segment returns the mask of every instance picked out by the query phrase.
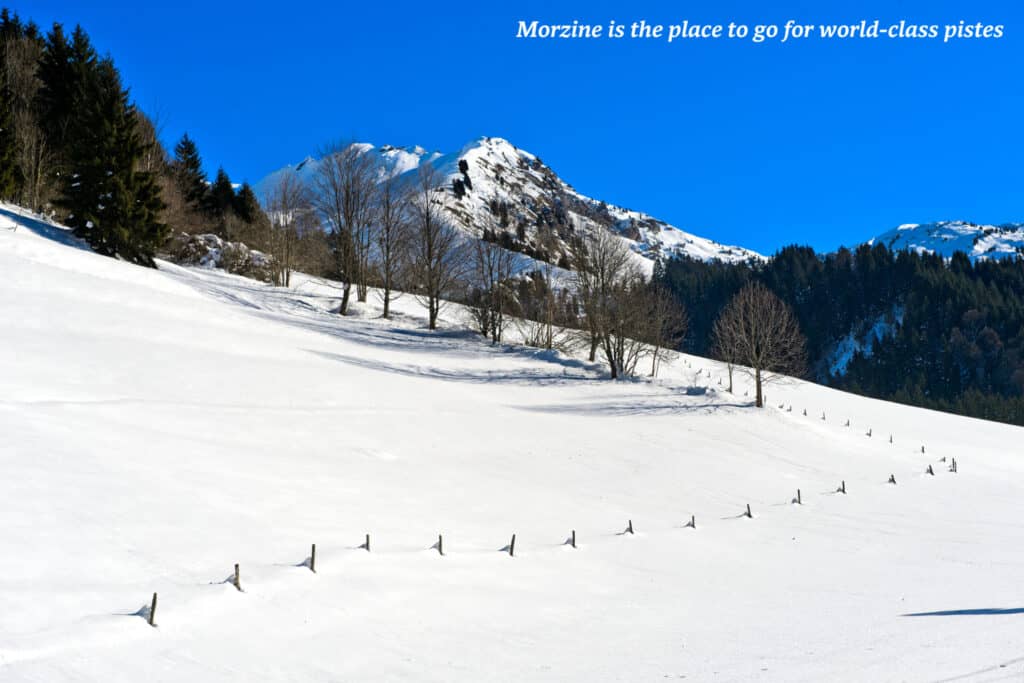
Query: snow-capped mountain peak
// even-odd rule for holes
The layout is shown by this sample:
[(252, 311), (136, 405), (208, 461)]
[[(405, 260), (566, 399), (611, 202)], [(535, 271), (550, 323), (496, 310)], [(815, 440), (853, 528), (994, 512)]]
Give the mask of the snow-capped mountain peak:
[[(533, 257), (564, 264), (571, 262), (569, 239), (576, 231), (610, 230), (628, 240), (632, 249), (649, 268), (659, 258), (685, 255), (704, 260), (740, 261), (763, 258), (760, 254), (740, 247), (727, 246), (681, 230), (652, 216), (588, 197), (578, 192), (535, 155), (499, 137), (480, 137), (451, 153), (429, 152), (420, 146), (400, 147), (357, 144), (379, 160), (382, 178), (412, 174), (424, 163), (432, 163), (442, 185), (450, 195), (449, 211), (452, 222), (472, 237), (483, 237), (485, 229), (498, 233), (492, 236), (509, 248)], [(280, 174), (292, 169), (308, 180), (314, 175), (318, 161), (308, 158), (301, 163), (272, 173), (257, 184), (257, 191), (262, 192), (270, 188)], [(541, 246), (541, 231), (548, 246), (554, 241), (554, 248)]]
[(1024, 224), (985, 225), (962, 221), (942, 221), (926, 224), (903, 224), (870, 240), (869, 244), (880, 243), (893, 250), (909, 250), (937, 254), (947, 258), (957, 251), (962, 251), (973, 261), (991, 259), (1013, 258), (1024, 253)]

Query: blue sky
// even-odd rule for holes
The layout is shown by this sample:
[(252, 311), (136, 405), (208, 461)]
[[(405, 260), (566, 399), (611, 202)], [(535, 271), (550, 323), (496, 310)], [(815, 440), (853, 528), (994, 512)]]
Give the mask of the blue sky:
[[(584, 194), (644, 211), (701, 235), (770, 253), (785, 244), (802, 243), (824, 250), (858, 242), (900, 223), (950, 219), (990, 222), (1024, 221), (1024, 11), (1014, 2), (712, 2), (373, 2), (113, 2), (109, 0), (7, 0), (14, 10), (41, 23), (83, 24), (100, 51), (111, 53), (140, 105), (158, 118), (168, 144), (187, 131), (196, 139), (211, 175), (222, 164), (234, 180), (254, 180), (334, 139), (356, 138), (379, 144), (412, 145), (449, 151), (480, 135), (501, 136), (536, 154)], [(618, 21), (738, 23), (833, 23), (877, 19), (942, 25), (960, 20), (1006, 25), (1004, 38), (994, 41), (808, 41), (792, 44), (736, 42), (525, 42), (514, 39), (517, 20), (609, 22)]]

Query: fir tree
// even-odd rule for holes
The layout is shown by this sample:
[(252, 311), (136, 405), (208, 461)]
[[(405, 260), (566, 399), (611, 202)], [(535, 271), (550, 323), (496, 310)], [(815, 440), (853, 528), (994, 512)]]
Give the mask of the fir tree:
[(85, 239), (98, 253), (120, 257), (135, 263), (153, 266), (153, 256), (165, 237), (166, 227), (158, 220), (163, 207), (155, 177), (138, 169), (138, 164), (144, 150), (137, 131), (135, 110), (110, 59), (97, 60), (90, 50), (75, 51), (67, 70), (75, 79), (69, 84), (43, 83), (48, 92), (70, 85), (77, 106), (71, 112), (66, 124), (65, 171), (62, 175), (62, 195), (56, 203), (68, 213), (67, 222), (77, 235)]
[(202, 162), (196, 144), (186, 133), (176, 145), (174, 152), (174, 160), (171, 165), (174, 179), (186, 202), (194, 209), (201, 208), (205, 204), (209, 190), (206, 174), (202, 169)]
[(247, 183), (243, 183), (234, 199), (233, 209), (235, 214), (243, 221), (250, 224), (254, 223), (260, 218), (262, 211), (258, 200), (251, 186)]
[(222, 167), (218, 169), (216, 178), (210, 189), (208, 197), (208, 208), (210, 213), (214, 216), (220, 218), (224, 218), (233, 207), (235, 200), (235, 191), (228, 175)]

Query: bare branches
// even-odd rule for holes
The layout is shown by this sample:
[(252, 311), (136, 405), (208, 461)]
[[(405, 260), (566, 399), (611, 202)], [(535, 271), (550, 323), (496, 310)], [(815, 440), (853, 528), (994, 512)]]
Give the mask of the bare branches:
[(444, 212), (448, 197), (441, 185), (441, 177), (430, 162), (420, 166), (411, 204), (412, 228), (410, 244), (411, 275), (417, 297), (428, 310), (428, 329), (436, 329), (438, 316), (447, 296), (455, 291), (458, 282), (466, 271), (467, 255), (463, 240), (455, 228), (451, 226)]
[(503, 248), (491, 240), (497, 233), (497, 223), (493, 214), (487, 214), (483, 219), (482, 237), (474, 241), (471, 249), (473, 264), (473, 285), (469, 298), (471, 316), (481, 334), (491, 337), (492, 343), (500, 343), (510, 315), (513, 311), (514, 297), (511, 280), (519, 274), (519, 261), (514, 253)]
[(383, 306), (383, 318), (390, 318), (390, 303), (395, 296), (394, 292), (403, 274), (408, 268), (409, 244), (412, 233), (410, 206), (410, 189), (401, 183), (394, 175), (383, 180), (379, 185), (375, 200), (376, 218), (373, 227), (374, 269), (380, 288), (379, 293)]
[(768, 289), (759, 283), (751, 283), (744, 287), (725, 308), (713, 326), (714, 348), (717, 357), (728, 363), (746, 366), (756, 382), (756, 407), (763, 407), (762, 385), (774, 379), (773, 373), (800, 375), (805, 371), (806, 357), (805, 342), (795, 317), (790, 308)]
[(335, 275), (343, 284), (343, 294), (338, 313), (347, 314), (351, 288), (355, 283), (359, 300), (365, 302), (367, 290), (367, 275), (377, 176), (377, 168), (372, 157), (365, 153), (365, 148), (352, 144), (334, 144), (321, 151), (321, 159), (312, 180), (312, 200), (328, 231), (334, 262)]
[(270, 251), (275, 257), (275, 280), (278, 285), (289, 287), (291, 272), (296, 259), (296, 246), (299, 238), (304, 230), (312, 221), (312, 208), (308, 189), (294, 173), (290, 171), (282, 174), (270, 191), (266, 201), (265, 210), (270, 221)]

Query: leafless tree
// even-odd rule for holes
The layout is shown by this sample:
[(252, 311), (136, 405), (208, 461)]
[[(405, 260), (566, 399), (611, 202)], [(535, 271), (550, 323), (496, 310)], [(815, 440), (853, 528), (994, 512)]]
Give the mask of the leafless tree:
[(275, 280), (278, 285), (286, 287), (290, 286), (291, 273), (297, 259), (297, 245), (301, 235), (312, 226), (312, 211), (309, 190), (294, 172), (288, 171), (281, 174), (265, 199), (264, 211), (269, 219), (269, 230), (268, 249), (275, 259)]
[(447, 297), (453, 294), (466, 269), (467, 255), (462, 238), (445, 215), (447, 196), (445, 189), (441, 186), (442, 179), (431, 163), (426, 163), (420, 166), (413, 190), (414, 194), (411, 203), (411, 228), (410, 251), (411, 277), (415, 293), (419, 301), (427, 308), (429, 329), (436, 329), (438, 317)]
[(479, 330), (485, 336), (490, 335), (493, 344), (500, 343), (509, 320), (513, 298), (510, 282), (518, 273), (518, 261), (515, 254), (488, 240), (478, 238), (472, 246), (473, 264), (473, 279), (474, 293), (471, 297), (472, 314)]
[(577, 292), (583, 308), (586, 328), (590, 333), (592, 348), (595, 344), (602, 349), (613, 379), (634, 373), (637, 364), (646, 351), (646, 346), (642, 340), (644, 310), (636, 304), (646, 284), (633, 256), (625, 242), (609, 231), (598, 229), (590, 233), (589, 237), (577, 238), (574, 245), (576, 269), (575, 275)]
[(348, 310), (352, 285), (356, 284), (359, 301), (365, 301), (367, 289), (367, 270), (377, 176), (377, 168), (372, 157), (354, 144), (336, 143), (325, 148), (318, 154), (321, 158), (311, 182), (312, 201), (329, 233), (331, 248), (334, 259), (335, 275), (343, 284), (339, 313), (344, 316)]
[(722, 312), (713, 327), (713, 346), (718, 358), (732, 364), (741, 365), (755, 379), (756, 407), (763, 407), (763, 385), (781, 374), (800, 375), (805, 371), (806, 358), (805, 341), (792, 310), (772, 292), (759, 283), (750, 283), (738, 292)]
[(383, 304), (383, 318), (389, 318), (391, 301), (396, 297), (396, 287), (404, 271), (408, 270), (409, 244), (411, 234), (410, 189), (395, 175), (381, 182), (378, 187), (373, 236), (375, 270), (380, 287), (379, 294)]
[(646, 311), (643, 338), (651, 347), (651, 376), (656, 377), (660, 361), (677, 347), (685, 335), (688, 325), (688, 321), (685, 309), (665, 287), (651, 284), (643, 294), (643, 307)]
[(0, 81), (8, 83), (16, 147), (17, 164), (22, 173), (20, 200), (22, 205), (37, 211), (44, 211), (55, 190), (53, 172), (57, 157), (48, 142), (39, 122), (35, 102), (41, 83), (37, 75), (37, 66), (42, 53), (41, 42), (25, 37), (11, 37), (2, 39), (3, 60), (4, 74), (0, 74)]

